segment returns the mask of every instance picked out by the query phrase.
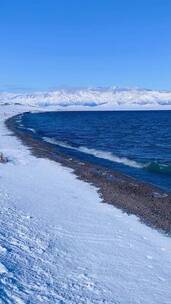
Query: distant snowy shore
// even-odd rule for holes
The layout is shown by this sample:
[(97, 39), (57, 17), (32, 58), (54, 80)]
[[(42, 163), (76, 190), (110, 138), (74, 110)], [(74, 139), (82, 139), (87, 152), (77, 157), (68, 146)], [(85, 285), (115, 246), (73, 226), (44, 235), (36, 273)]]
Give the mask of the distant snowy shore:
[(171, 109), (171, 91), (162, 91), (142, 89), (131, 89), (114, 87), (104, 88), (99, 87), (97, 88), (88, 88), (66, 89), (59, 89), (51, 91), (44, 92), (22, 93), (18, 93), (0, 92), (0, 104), (18, 104), (36, 106), (36, 107), (43, 106), (54, 106), (61, 109), (68, 110), (79, 110), (83, 109), (85, 110), (89, 109), (98, 110), (144, 110), (161, 109), (159, 110)]
[[(45, 303), (90, 304), (138, 304), (169, 304), (171, 295), (170, 287), (171, 281), (171, 260), (170, 255), (171, 243), (169, 238), (140, 223), (135, 216), (129, 216), (110, 205), (102, 204), (96, 188), (89, 184), (77, 179), (71, 170), (47, 159), (34, 158), (26, 147), (7, 130), (4, 123), (7, 118), (22, 112), (34, 110), (32, 106), (24, 105), (9, 105), (3, 106), (1, 102), (0, 111), (0, 150), (10, 161), (5, 164), (0, 164), (0, 271), (1, 303), (24, 303), (29, 302), (33, 304)], [(45, 108), (35, 108), (41, 111)]]

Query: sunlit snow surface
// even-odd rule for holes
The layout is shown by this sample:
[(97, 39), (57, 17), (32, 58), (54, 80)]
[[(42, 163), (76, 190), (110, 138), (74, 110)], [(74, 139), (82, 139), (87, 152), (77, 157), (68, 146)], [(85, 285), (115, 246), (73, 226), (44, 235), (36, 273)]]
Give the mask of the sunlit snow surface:
[(149, 304), (170, 304), (171, 293), (170, 289), (171, 281), (171, 242), (169, 238), (142, 224), (133, 216), (129, 216), (109, 205), (102, 204), (96, 189), (92, 186), (79, 180), (73, 175), (71, 170), (46, 159), (37, 159), (14, 137), (9, 136), (9, 132), (4, 125), (4, 119), (20, 111), (28, 111), (30, 107), (0, 106), (0, 150), (11, 159), (9, 163), (0, 165), (0, 303), (72, 303), (76, 303)]

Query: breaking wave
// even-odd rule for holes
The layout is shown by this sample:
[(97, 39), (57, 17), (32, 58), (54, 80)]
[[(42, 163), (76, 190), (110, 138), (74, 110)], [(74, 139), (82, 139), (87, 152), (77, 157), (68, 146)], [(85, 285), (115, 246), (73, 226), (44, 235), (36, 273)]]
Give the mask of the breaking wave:
[(163, 164), (155, 162), (150, 162), (152, 163), (147, 164), (146, 169), (147, 167), (147, 170), (152, 172), (160, 174), (171, 175), (171, 164)]
[(100, 150), (92, 149), (82, 146), (77, 147), (73, 146), (70, 145), (64, 142), (56, 140), (51, 138), (45, 137), (43, 137), (43, 140), (49, 143), (58, 145), (59, 146), (69, 149), (75, 150), (87, 154), (103, 159), (118, 163), (120, 163), (126, 165), (130, 167), (139, 168), (143, 168), (144, 166), (144, 164), (139, 163), (133, 160), (131, 160), (125, 157), (121, 157), (117, 156), (110, 152)]
[(124, 157), (120, 157), (110, 152), (95, 149), (91, 149), (83, 146), (80, 146), (76, 147), (68, 144), (68, 143), (51, 138), (45, 137), (43, 137), (43, 140), (49, 143), (57, 145), (64, 148), (71, 149), (77, 151), (94, 156), (98, 158), (99, 158), (122, 164), (127, 166), (139, 169), (144, 169), (151, 172), (159, 174), (162, 174), (171, 175), (171, 164), (163, 164), (155, 162), (141, 163), (131, 159)]

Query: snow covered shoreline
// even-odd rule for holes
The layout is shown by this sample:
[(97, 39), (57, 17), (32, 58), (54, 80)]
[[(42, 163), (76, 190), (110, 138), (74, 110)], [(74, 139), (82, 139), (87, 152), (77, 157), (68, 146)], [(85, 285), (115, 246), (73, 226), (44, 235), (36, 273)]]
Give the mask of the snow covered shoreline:
[(24, 303), (28, 300), (32, 303), (126, 303), (135, 304), (169, 303), (171, 294), (170, 290), (171, 276), (171, 260), (170, 256), (171, 244), (170, 239), (143, 225), (133, 216), (129, 216), (110, 206), (102, 204), (96, 188), (76, 178), (72, 171), (48, 159), (37, 159), (32, 156), (27, 148), (22, 145), (16, 138), (11, 136), (4, 124), (4, 120), (18, 113), (32, 110), (31, 106), (13, 106), (0, 106), (0, 151), (9, 158), (10, 162), (6, 164), (0, 164), (0, 191), (1, 217), (0, 230), (0, 278), (2, 294), (0, 303)]
[(72, 157), (66, 152), (61, 152), (59, 148), (50, 141), (39, 138), (33, 129), (29, 127), (29, 132), (26, 132), (22, 122), (23, 117), (21, 116), (26, 114), (21, 114), (11, 117), (5, 121), (7, 128), (27, 147), (28, 147), (33, 155), (38, 158), (47, 158), (61, 164), (63, 166), (72, 169), (74, 174), (80, 179), (96, 187), (101, 198), (104, 203), (107, 203), (119, 208), (125, 212), (136, 215), (142, 222), (147, 224), (147, 225), (157, 229), (161, 232), (171, 235), (171, 221), (170, 217), (171, 213), (171, 194), (150, 184), (142, 182), (136, 179), (119, 172), (91, 162), (92, 161), (83, 161), (78, 157)]

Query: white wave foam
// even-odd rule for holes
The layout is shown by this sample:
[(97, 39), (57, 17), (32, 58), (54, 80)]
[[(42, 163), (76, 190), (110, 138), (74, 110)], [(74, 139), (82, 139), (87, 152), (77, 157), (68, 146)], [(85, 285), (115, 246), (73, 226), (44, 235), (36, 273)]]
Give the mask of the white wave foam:
[(26, 129), (32, 132), (35, 133), (37, 132), (32, 128), (28, 128)]
[(112, 161), (117, 163), (121, 163), (128, 166), (136, 168), (143, 168), (143, 164), (141, 164), (133, 160), (131, 160), (125, 157), (119, 157), (115, 155), (110, 152), (104, 151), (93, 149), (89, 149), (85, 147), (78, 147), (79, 151), (89, 154), (90, 154), (99, 158), (101, 158)]
[(109, 160), (116, 163), (120, 163), (130, 167), (138, 168), (142, 168), (146, 166), (145, 165), (129, 159), (125, 157), (120, 157), (113, 154), (111, 152), (93, 149), (89, 149), (89, 148), (83, 146), (77, 147), (70, 146), (70, 145), (64, 142), (55, 140), (56, 139), (45, 137), (43, 137), (43, 140), (49, 143), (58, 145), (59, 146), (70, 149), (85, 153), (86, 154), (92, 155), (98, 158)]
[(43, 140), (49, 143), (61, 146), (61, 147), (70, 148), (68, 149), (79, 150), (77, 148), (73, 147), (68, 144), (64, 142), (53, 139), (54, 138), (43, 137)]

